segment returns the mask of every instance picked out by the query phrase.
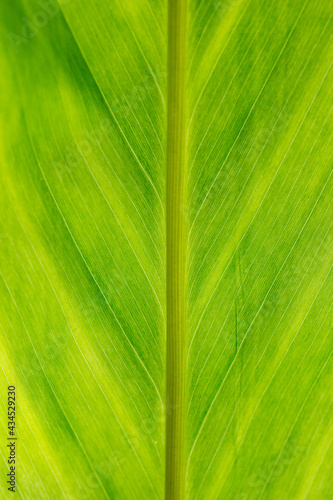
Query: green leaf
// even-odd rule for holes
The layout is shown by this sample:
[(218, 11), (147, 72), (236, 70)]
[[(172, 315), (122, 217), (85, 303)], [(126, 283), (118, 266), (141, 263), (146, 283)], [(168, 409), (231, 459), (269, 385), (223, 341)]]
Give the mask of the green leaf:
[(19, 0), (1, 3), (1, 132), (0, 311), (2, 435), (1, 495), (9, 499), (8, 426), (7, 406), (8, 386), (15, 386), (16, 497), (24, 499), (161, 499), (174, 500), (331, 499), (333, 494), (330, 465), (333, 459), (332, 384), (332, 100), (333, 22), (330, 2), (245, 0), (113, 0)]

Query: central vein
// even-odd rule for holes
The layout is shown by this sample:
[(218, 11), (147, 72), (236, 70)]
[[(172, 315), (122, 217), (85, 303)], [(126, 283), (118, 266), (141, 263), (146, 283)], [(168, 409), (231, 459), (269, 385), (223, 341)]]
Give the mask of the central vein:
[(166, 500), (179, 500), (185, 498), (184, 444), (185, 386), (185, 312), (186, 308), (185, 285), (185, 191), (185, 115), (184, 102), (185, 80), (185, 52), (186, 0), (169, 0), (168, 51), (168, 88), (167, 143), (167, 182), (166, 205), (167, 219), (166, 223), (167, 241), (167, 360), (166, 389), (167, 397), (166, 412), (167, 416), (166, 425), (166, 481), (165, 496)]

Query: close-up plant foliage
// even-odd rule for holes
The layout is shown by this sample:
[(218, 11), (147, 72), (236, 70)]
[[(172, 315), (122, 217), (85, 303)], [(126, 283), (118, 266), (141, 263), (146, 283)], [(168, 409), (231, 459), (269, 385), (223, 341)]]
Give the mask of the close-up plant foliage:
[(328, 500), (333, 498), (332, 343), (332, 201), (333, 11), (331, 1), (294, 0), (1, 0), (0, 97), (1, 218), (0, 223), (1, 461), (0, 498), (67, 500), (163, 500)]

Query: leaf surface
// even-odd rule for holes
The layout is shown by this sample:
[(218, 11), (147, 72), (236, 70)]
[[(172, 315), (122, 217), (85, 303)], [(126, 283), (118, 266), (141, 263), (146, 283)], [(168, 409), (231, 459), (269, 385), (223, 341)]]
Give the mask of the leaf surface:
[[(7, 438), (6, 401), (8, 385), (16, 386), (17, 462), (17, 498), (27, 499), (164, 499), (165, 484), (178, 477), (180, 487), (165, 497), (177, 499), (329, 499), (333, 495), (330, 468), (332, 461), (332, 142), (332, 11), (330, 3), (251, 0), (167, 2), (144, 0), (49, 1), (21, 0), (1, 6), (1, 179), (1, 332), (1, 379), (3, 410), (3, 444)], [(184, 112), (184, 127), (176, 131), (174, 142), (183, 158), (182, 194), (175, 205), (170, 184), (170, 106), (174, 106), (174, 118)], [(181, 35), (175, 35), (176, 52), (182, 36), (186, 55), (170, 76), (170, 60), (176, 63), (168, 41), (168, 14), (171, 4), (183, 6), (186, 17), (180, 21)], [(180, 411), (182, 429), (172, 449), (180, 470), (165, 470), (165, 455), (171, 440), (169, 423)], [(167, 307), (174, 270), (178, 269), (186, 287), (171, 316)], [(175, 356), (183, 349), (184, 363), (166, 361), (171, 319), (175, 324)], [(170, 399), (170, 380), (186, 384), (180, 409)], [(170, 226), (174, 232), (178, 255), (185, 266), (171, 267)], [(177, 88), (183, 74), (184, 93), (178, 101), (167, 94), (172, 77)], [(1, 478), (8, 473), (6, 444), (2, 446)], [(4, 499), (10, 494), (3, 479), (0, 488)]]

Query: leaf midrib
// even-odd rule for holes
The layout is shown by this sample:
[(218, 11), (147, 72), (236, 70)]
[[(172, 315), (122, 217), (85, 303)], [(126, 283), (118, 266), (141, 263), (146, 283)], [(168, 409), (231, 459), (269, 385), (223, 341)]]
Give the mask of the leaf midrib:
[(166, 451), (165, 496), (166, 500), (180, 500), (185, 498), (184, 438), (185, 368), (185, 313), (186, 309), (185, 288), (185, 232), (186, 228), (185, 217), (185, 102), (184, 96), (185, 90), (186, 0), (168, 0), (168, 98), (167, 121), (167, 159), (166, 200), (166, 233), (167, 247), (166, 251), (167, 269), (166, 281), (167, 295), (167, 352), (166, 375)]

